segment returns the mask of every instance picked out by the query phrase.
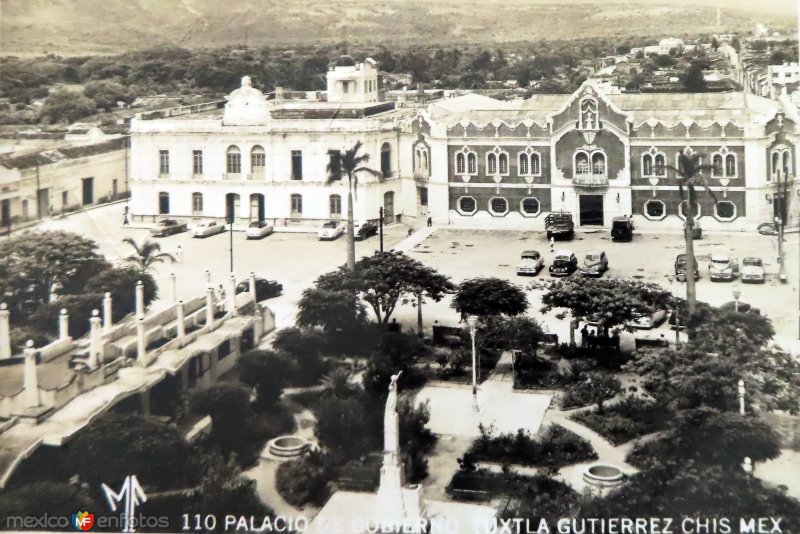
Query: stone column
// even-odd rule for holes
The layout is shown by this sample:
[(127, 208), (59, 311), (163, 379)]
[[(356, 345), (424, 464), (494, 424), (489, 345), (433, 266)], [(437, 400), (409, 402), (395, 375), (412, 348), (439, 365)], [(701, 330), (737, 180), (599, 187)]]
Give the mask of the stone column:
[(24, 398), (26, 406), (30, 408), (37, 407), (41, 405), (39, 392), (36, 356), (36, 351), (32, 340), (27, 340), (24, 352)]
[(213, 330), (215, 309), (214, 300), (214, 288), (209, 286), (207, 289), (206, 298), (206, 325)]
[(92, 310), (92, 316), (90, 319), (90, 339), (89, 362), (90, 367), (94, 369), (103, 362), (102, 350), (101, 327), (101, 321), (98, 310)]
[(135, 309), (136, 317), (144, 316), (144, 290), (142, 280), (138, 280), (136, 286), (135, 299)]
[(11, 351), (10, 332), (10, 312), (8, 311), (6, 302), (5, 303), (0, 304), (0, 359), (9, 359), (12, 355)]
[(176, 275), (173, 271), (171, 274), (170, 272), (171, 294), (172, 302), (177, 302), (178, 298), (177, 297), (177, 286)]
[(63, 340), (69, 337), (69, 316), (66, 309), (61, 308), (59, 318), (59, 339)]
[(257, 305), (256, 282), (256, 277), (254, 272), (250, 272), (249, 277), (249, 292), (255, 308), (255, 312), (257, 312)]
[(227, 292), (228, 302), (228, 308), (232, 317), (237, 315), (236, 298), (236, 283), (235, 276), (231, 274), (228, 281), (228, 288)]
[(112, 306), (112, 300), (111, 293), (106, 292), (103, 300), (103, 333), (109, 333), (113, 325)]
[(185, 324), (184, 307), (184, 303), (181, 299), (176, 306), (176, 313), (177, 335), (181, 345), (182, 346), (185, 336)]
[(144, 316), (139, 316), (136, 323), (137, 329), (137, 361), (140, 365), (145, 366), (147, 365), (146, 358), (146, 344), (144, 324)]

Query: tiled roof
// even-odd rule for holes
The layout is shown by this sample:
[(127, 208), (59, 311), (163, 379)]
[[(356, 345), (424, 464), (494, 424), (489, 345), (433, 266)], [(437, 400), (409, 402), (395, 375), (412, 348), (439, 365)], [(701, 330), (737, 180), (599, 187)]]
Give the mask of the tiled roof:
[(12, 154), (0, 155), (0, 166), (7, 168), (25, 169), (53, 164), (64, 160), (75, 159), (111, 152), (123, 149), (128, 137), (117, 137), (110, 140), (99, 143), (84, 145), (67, 146), (51, 150), (47, 150), (16, 155)]

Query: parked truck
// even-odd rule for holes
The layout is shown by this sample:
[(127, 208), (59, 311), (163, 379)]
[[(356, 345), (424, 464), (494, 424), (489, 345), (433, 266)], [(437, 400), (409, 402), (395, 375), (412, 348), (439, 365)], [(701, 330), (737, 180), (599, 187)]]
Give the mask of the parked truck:
[(562, 212), (560, 213), (550, 213), (545, 219), (545, 227), (548, 241), (552, 238), (562, 238), (571, 239), (574, 234), (574, 224), (572, 214)]

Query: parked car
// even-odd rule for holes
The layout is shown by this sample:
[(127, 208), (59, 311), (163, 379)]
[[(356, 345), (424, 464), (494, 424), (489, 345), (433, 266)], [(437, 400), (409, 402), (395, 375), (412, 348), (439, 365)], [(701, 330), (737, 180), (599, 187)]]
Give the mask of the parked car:
[(556, 251), (553, 263), (549, 268), (550, 276), (563, 277), (569, 276), (577, 270), (578, 266), (578, 260), (574, 253), (568, 250), (561, 250)]
[(225, 231), (225, 225), (219, 222), (210, 220), (198, 222), (192, 229), (192, 236), (196, 238), (201, 237), (208, 237)]
[(330, 221), (323, 224), (323, 225), (318, 232), (318, 236), (319, 240), (332, 240), (337, 238), (344, 234), (346, 227), (346, 223), (343, 221)]
[[(260, 301), (276, 297), (281, 295), (283, 287), (279, 282), (260, 278), (255, 278), (256, 296), (256, 300)], [(249, 280), (246, 280), (239, 283), (236, 287), (236, 294), (249, 291), (250, 287)]]
[(628, 322), (629, 327), (637, 329), (650, 329), (655, 328), (662, 324), (667, 318), (668, 311), (659, 308), (650, 314), (642, 314), (632, 321)]
[[(686, 275), (687, 263), (686, 254), (679, 254), (676, 258), (674, 265), (674, 270), (676, 278), (679, 282), (686, 282)], [(695, 258), (694, 273), (694, 279), (697, 280), (700, 278), (699, 270), (698, 268), (696, 259)]]
[(715, 281), (730, 281), (734, 280), (739, 270), (738, 259), (724, 254), (712, 254), (709, 264), (709, 276), (712, 282)]
[(543, 259), (539, 252), (535, 250), (527, 250), (522, 252), (520, 262), (517, 267), (517, 275), (530, 275), (535, 276), (540, 272), (544, 265)]
[(354, 237), (358, 240), (362, 240), (377, 234), (379, 229), (377, 224), (373, 221), (365, 221), (354, 224)]
[(157, 222), (154, 226), (150, 228), (150, 234), (154, 237), (163, 237), (187, 231), (188, 227), (187, 224), (173, 219), (164, 218)]
[(622, 216), (618, 217), (613, 217), (612, 222), (611, 235), (612, 241), (632, 241), (633, 237), (634, 226), (632, 220), (626, 216)]
[(746, 283), (752, 282), (759, 283), (765, 283), (766, 278), (765, 271), (762, 260), (757, 257), (746, 257), (742, 260), (741, 273), (741, 282)]
[(604, 272), (608, 270), (608, 259), (606, 253), (602, 251), (591, 251), (586, 253), (583, 259), (583, 263), (580, 269), (580, 273), (585, 276), (590, 276), (601, 277)]
[(547, 239), (556, 238), (563, 239), (561, 238), (571, 239), (574, 235), (574, 223), (571, 212), (561, 212), (559, 213), (550, 213), (545, 219), (545, 227)]
[(269, 224), (265, 221), (252, 221), (248, 226), (246, 233), (246, 239), (259, 239), (267, 236), (273, 233), (273, 226)]

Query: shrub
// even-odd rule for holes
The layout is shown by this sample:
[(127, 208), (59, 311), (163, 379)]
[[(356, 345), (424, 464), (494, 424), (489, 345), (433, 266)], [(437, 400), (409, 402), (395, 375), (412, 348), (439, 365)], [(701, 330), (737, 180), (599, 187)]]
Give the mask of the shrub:
[(572, 418), (602, 435), (615, 445), (623, 443), (640, 436), (663, 429), (671, 413), (662, 406), (633, 397), (628, 397), (623, 401), (606, 408), (603, 413), (592, 411), (585, 411), (575, 414)]
[(598, 404), (598, 411), (602, 411), (604, 402), (609, 399), (614, 397), (621, 389), (621, 385), (618, 379), (614, 376), (602, 373), (594, 373), (586, 379), (572, 384), (568, 386), (561, 400), (562, 409), (584, 406), (591, 404)]
[(309, 503), (315, 506), (322, 506), (330, 496), (330, 489), (329, 484), (331, 477), (330, 469), (325, 465), (323, 456), (318, 453), (312, 453), (302, 458), (284, 463), (278, 467), (276, 475), (276, 488), (281, 496), (291, 505), (299, 508)]
[(288, 357), (282, 354), (269, 350), (253, 350), (244, 354), (239, 360), (238, 364), (240, 380), (245, 384), (255, 389), (256, 393), (255, 407), (262, 411), (274, 405), (279, 399), (290, 374), (292, 365)]
[(527, 430), (521, 429), (515, 434), (509, 433), (493, 436), (491, 428), (480, 427), (481, 434), (472, 445), (469, 451), (478, 460), (537, 466), (557, 469), (566, 465), (577, 463), (597, 458), (596, 453), (588, 442), (564, 428), (554, 424), (547, 428), (538, 439), (534, 439)]

